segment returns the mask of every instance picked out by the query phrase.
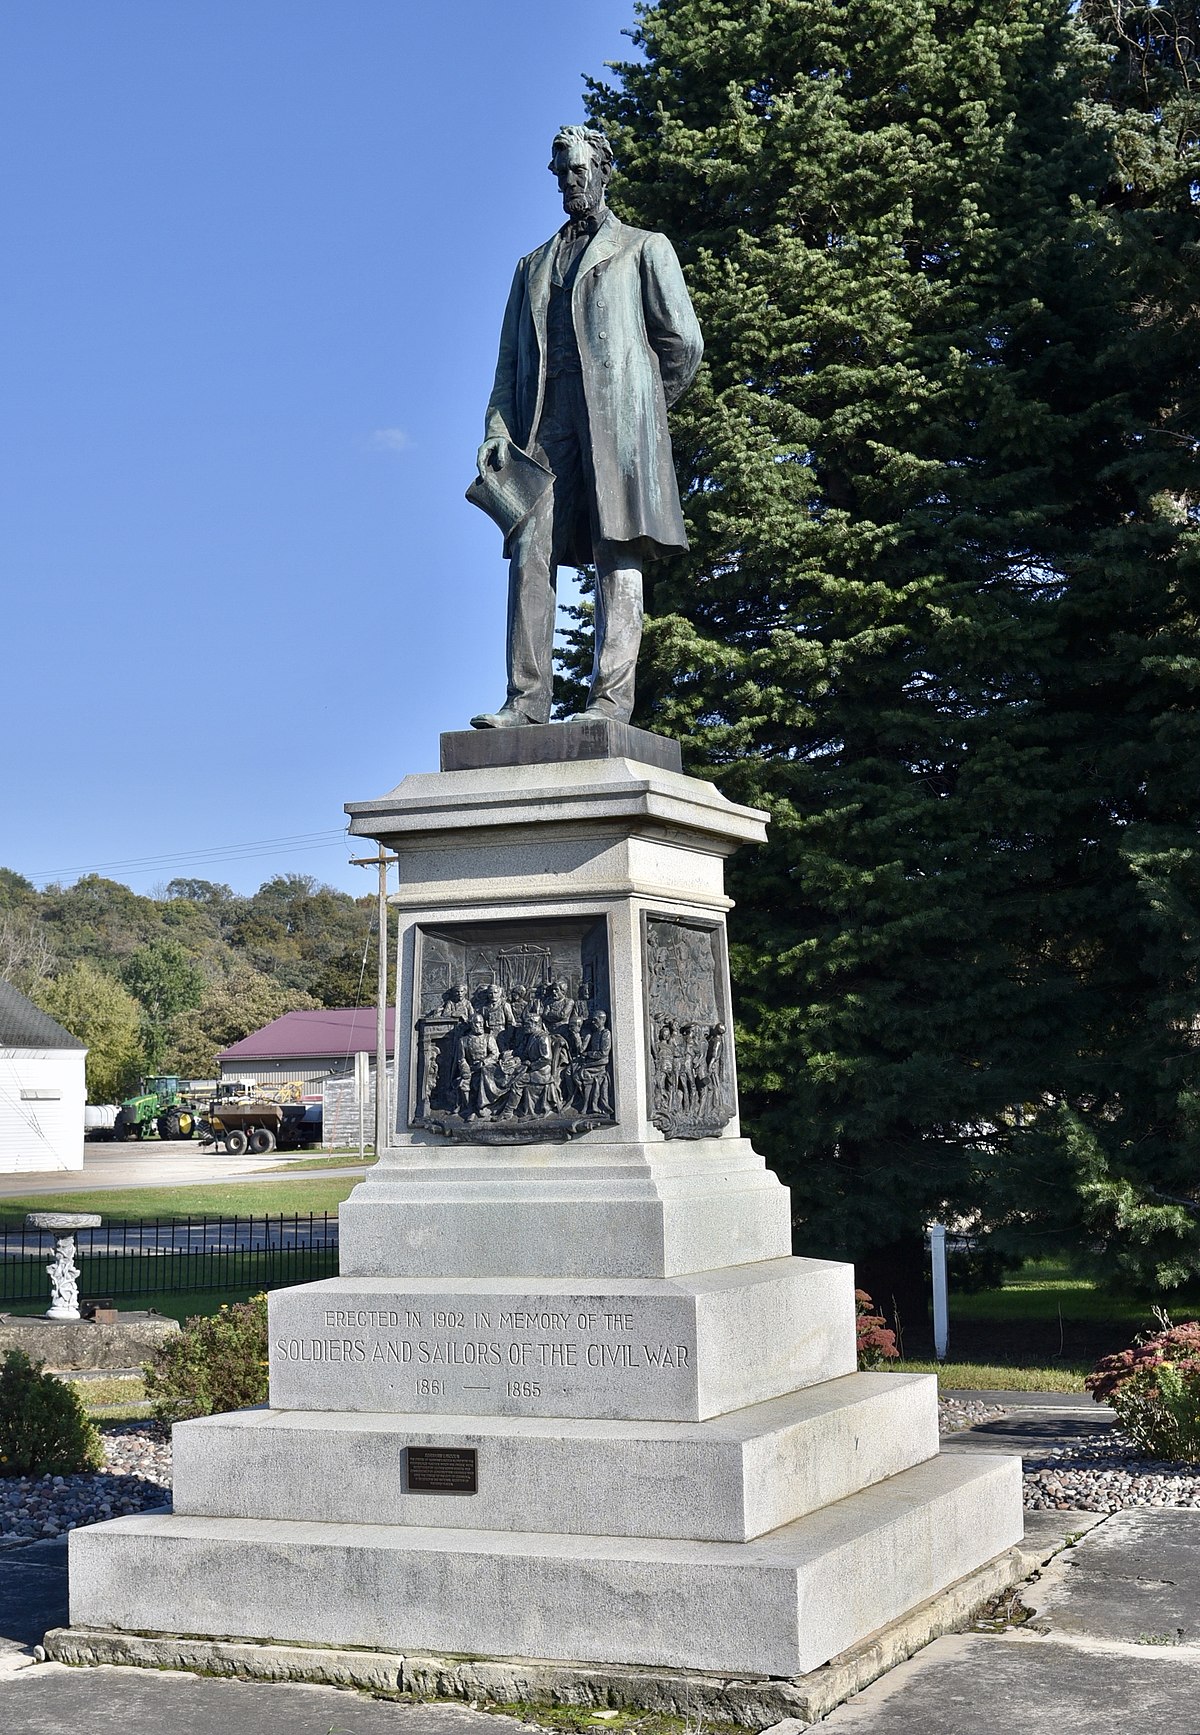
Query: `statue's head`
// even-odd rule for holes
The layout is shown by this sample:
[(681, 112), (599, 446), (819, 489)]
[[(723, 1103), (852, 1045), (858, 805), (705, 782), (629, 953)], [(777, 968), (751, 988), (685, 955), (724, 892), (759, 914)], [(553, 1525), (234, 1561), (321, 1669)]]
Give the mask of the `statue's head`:
[(565, 212), (572, 218), (588, 216), (600, 209), (604, 202), (605, 191), (612, 172), (613, 156), (612, 147), (604, 134), (595, 129), (580, 125), (561, 126), (553, 141), (549, 168), (557, 177)]
[(593, 1015), (593, 1024), (599, 1030), (604, 1030), (607, 1021), (606, 1014), (603, 1010), (597, 1010)]
[(485, 1029), (485, 1022), (482, 1014), (476, 1012), (471, 1019), (471, 1029), (476, 1034), (482, 1034)]

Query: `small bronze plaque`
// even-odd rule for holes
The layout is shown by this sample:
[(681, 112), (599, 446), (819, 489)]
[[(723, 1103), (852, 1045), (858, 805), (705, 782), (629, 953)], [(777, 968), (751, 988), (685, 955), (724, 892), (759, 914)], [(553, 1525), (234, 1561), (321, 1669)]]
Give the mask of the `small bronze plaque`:
[(411, 1447), (407, 1449), (407, 1486), (409, 1491), (474, 1495), (477, 1491), (477, 1449), (471, 1448)]

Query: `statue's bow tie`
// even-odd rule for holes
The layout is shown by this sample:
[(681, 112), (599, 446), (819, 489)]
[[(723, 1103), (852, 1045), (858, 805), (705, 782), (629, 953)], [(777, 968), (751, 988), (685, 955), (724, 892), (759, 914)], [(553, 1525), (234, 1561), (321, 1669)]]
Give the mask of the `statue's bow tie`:
[(599, 225), (599, 218), (592, 215), (571, 220), (567, 226), (567, 236), (571, 239), (577, 239), (586, 236), (592, 236), (597, 232)]

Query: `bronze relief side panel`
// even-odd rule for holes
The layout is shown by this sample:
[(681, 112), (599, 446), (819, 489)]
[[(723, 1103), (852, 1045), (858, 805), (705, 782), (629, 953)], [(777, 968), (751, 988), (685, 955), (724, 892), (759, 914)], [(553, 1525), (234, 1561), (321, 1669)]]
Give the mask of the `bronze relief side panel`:
[(649, 1067), (650, 1119), (669, 1139), (718, 1136), (735, 1114), (723, 934), (720, 924), (643, 913), (644, 988)]

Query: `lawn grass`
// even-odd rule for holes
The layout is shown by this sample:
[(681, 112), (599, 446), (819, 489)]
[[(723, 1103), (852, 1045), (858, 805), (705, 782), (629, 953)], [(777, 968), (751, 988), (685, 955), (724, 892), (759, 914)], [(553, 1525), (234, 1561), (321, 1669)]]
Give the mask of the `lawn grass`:
[(948, 1394), (956, 1390), (970, 1389), (1076, 1393), (1084, 1393), (1084, 1374), (1091, 1369), (1081, 1366), (1073, 1368), (1060, 1365), (1048, 1367), (1002, 1365), (993, 1363), (957, 1362), (913, 1359), (887, 1364), (887, 1371), (934, 1373), (938, 1376), (939, 1392)]
[(285, 1163), (273, 1162), (270, 1174), (284, 1173), (289, 1174), (301, 1171), (353, 1167), (365, 1171), (374, 1166), (376, 1160), (373, 1152), (360, 1159), (356, 1147), (353, 1151), (316, 1157), (301, 1157)]
[[(289, 1181), (273, 1180), (226, 1185), (182, 1186), (40, 1195), (35, 1198), (0, 1199), (0, 1226), (21, 1224), (29, 1210), (79, 1210), (99, 1213), (106, 1221), (179, 1220), (191, 1217), (332, 1214), (358, 1183), (357, 1176), (315, 1177)], [(244, 1301), (264, 1289), (337, 1275), (336, 1253), (330, 1252), (326, 1259), (318, 1259), (306, 1277), (296, 1273), (294, 1264), (281, 1258), (277, 1271), (272, 1260), (259, 1263), (255, 1280), (249, 1284), (233, 1256), (230, 1262), (230, 1280), (226, 1286), (195, 1291), (126, 1293), (118, 1271), (127, 1262), (111, 1255), (80, 1259), (82, 1297), (112, 1296), (122, 1312), (152, 1311), (182, 1321), (190, 1317), (215, 1313), (222, 1304)], [(0, 1309), (14, 1315), (44, 1314), (46, 1299), (41, 1293), (34, 1299), (1, 1303)], [(220, 1275), (217, 1261), (208, 1266), (213, 1279)]]
[[(68, 1378), (66, 1382), (76, 1391), (88, 1413), (105, 1412), (105, 1419), (127, 1419), (149, 1415), (150, 1407), (146, 1395), (144, 1380), (140, 1375), (102, 1378)], [(120, 1415), (110, 1414), (119, 1409)]]
[[(1141, 1296), (1109, 1290), (1062, 1262), (1032, 1261), (1010, 1276), (1001, 1288), (969, 1294), (954, 1291), (952, 1277), (948, 1300), (950, 1361), (943, 1367), (943, 1383), (953, 1377), (959, 1385), (996, 1385), (1019, 1389), (1080, 1390), (1082, 1378), (1102, 1356), (1127, 1348), (1138, 1335), (1157, 1330), (1156, 1308), (1165, 1310), (1177, 1323), (1200, 1316), (1200, 1291), (1196, 1287)], [(907, 1346), (915, 1359), (905, 1365), (933, 1368), (931, 1330), (928, 1320), (906, 1331)], [(998, 1377), (988, 1380), (944, 1371), (954, 1366), (993, 1369)], [(1019, 1385), (1018, 1377), (1023, 1369), (1039, 1384)], [(1055, 1384), (1060, 1377), (1074, 1383)]]
[(1098, 1287), (1091, 1279), (1075, 1276), (1060, 1265), (1038, 1264), (1023, 1268), (999, 1289), (950, 1296), (951, 1319), (980, 1324), (1001, 1321), (1009, 1325), (1054, 1319), (1061, 1315), (1065, 1320), (1121, 1323), (1134, 1331), (1152, 1328), (1156, 1305), (1181, 1319), (1194, 1317), (1200, 1307), (1200, 1294), (1194, 1289), (1182, 1289), (1151, 1296), (1136, 1296), (1117, 1293)]
[(358, 1183), (358, 1176), (320, 1177), (309, 1179), (267, 1179), (242, 1183), (64, 1192), (16, 1198), (0, 1197), (0, 1224), (20, 1224), (30, 1211), (51, 1210), (96, 1212), (108, 1221), (137, 1220), (174, 1220), (191, 1217), (284, 1215), (333, 1212)]

